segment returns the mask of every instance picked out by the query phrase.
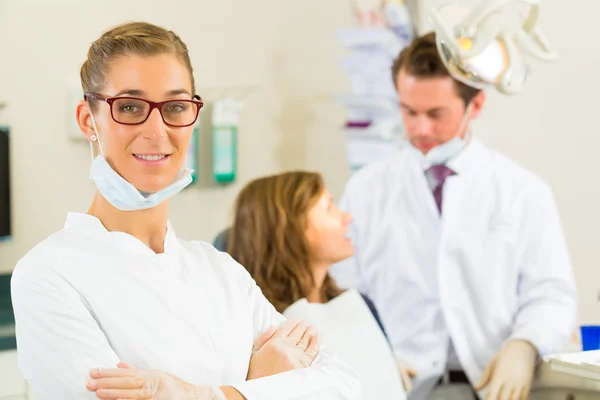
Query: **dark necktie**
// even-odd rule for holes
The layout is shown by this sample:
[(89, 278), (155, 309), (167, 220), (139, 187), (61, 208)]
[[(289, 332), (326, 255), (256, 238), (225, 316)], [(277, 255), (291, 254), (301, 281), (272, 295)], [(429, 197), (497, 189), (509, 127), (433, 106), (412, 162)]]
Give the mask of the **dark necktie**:
[(438, 209), (441, 215), (442, 205), (443, 187), (445, 182), (448, 177), (455, 174), (450, 168), (445, 165), (435, 165), (430, 168), (427, 171), (434, 180), (434, 186), (433, 193)]

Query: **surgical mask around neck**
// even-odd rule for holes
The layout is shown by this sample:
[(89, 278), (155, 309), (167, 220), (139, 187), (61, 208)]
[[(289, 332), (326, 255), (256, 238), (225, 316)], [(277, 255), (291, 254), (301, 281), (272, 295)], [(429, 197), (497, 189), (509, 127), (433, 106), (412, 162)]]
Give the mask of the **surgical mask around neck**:
[(98, 143), (100, 154), (94, 158), (93, 146), (90, 142), (90, 147), (92, 158), (92, 162), (90, 170), (90, 178), (95, 182), (96, 186), (103, 197), (112, 205), (116, 208), (122, 211), (134, 211), (152, 208), (160, 204), (178, 193), (192, 182), (192, 174), (193, 170), (183, 167), (182, 168), (173, 182), (168, 186), (154, 193), (143, 193), (116, 172), (110, 165), (107, 160), (93, 116), (91, 118)]
[(450, 140), (431, 149), (423, 156), (430, 165), (435, 165), (446, 164), (451, 159), (460, 153), (467, 145), (470, 137), (470, 133), (468, 130), (463, 137), (460, 136), (466, 125), (469, 122), (472, 108), (472, 103), (469, 103), (466, 110), (460, 125), (455, 136)]

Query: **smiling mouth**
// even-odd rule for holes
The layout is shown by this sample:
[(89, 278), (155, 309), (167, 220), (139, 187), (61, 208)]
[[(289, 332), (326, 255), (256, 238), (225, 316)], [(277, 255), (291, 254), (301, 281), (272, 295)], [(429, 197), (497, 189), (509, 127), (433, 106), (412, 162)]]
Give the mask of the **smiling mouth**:
[(142, 160), (149, 161), (159, 161), (164, 159), (168, 157), (169, 155), (164, 154), (160, 155), (152, 155), (138, 154), (134, 154), (135, 157)]

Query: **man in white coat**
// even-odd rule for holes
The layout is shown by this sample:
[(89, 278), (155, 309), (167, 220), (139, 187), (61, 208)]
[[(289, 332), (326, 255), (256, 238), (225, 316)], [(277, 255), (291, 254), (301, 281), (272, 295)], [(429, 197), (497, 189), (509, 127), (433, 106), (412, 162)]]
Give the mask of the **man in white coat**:
[(357, 251), (354, 257), (332, 267), (332, 275), (342, 287), (355, 287), (372, 299), (380, 314), (396, 357), (418, 373), (409, 400), (426, 399), (459, 383), (467, 384), (468, 395), (494, 400), (527, 399), (536, 366), (542, 355), (563, 350), (575, 328), (577, 307), (576, 290), (562, 227), (551, 190), (541, 179), (506, 157), (488, 148), (470, 132), (469, 121), (479, 115), (484, 105), (485, 94), (451, 77), (437, 53), (434, 34), (429, 34), (416, 40), (398, 56), (392, 71), (400, 99), (405, 129), (411, 144), (389, 158), (365, 167), (351, 177), (341, 201), (342, 205), (353, 217), (350, 234)]

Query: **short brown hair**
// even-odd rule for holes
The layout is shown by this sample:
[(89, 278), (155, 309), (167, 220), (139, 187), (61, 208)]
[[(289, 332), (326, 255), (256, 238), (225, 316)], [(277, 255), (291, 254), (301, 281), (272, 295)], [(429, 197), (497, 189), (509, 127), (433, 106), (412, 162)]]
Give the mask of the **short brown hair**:
[(433, 32), (417, 38), (408, 46), (402, 50), (394, 62), (392, 68), (392, 78), (395, 84), (399, 72), (403, 69), (409, 75), (421, 78), (450, 77), (454, 80), (456, 91), (466, 105), (480, 92), (480, 90), (469, 86), (453, 78), (448, 71), (437, 50), (435, 33)]
[(152, 24), (144, 22), (130, 22), (115, 27), (109, 30), (93, 43), (89, 49), (87, 58), (81, 68), (80, 73), (81, 82), (84, 93), (101, 91), (106, 81), (106, 77), (111, 62), (118, 57), (133, 54), (133, 55), (150, 56), (165, 53), (175, 54), (183, 63), (188, 70), (191, 78), (192, 94), (195, 94), (195, 85), (192, 67), (187, 47), (180, 37), (173, 32)]
[[(234, 222), (229, 237), (227, 251), (233, 258), (247, 269), (272, 305), (281, 312), (298, 300), (306, 297), (316, 288), (311, 268), (311, 251), (306, 237), (307, 221), (307, 214), (310, 208), (317, 203), (325, 188), (322, 176), (318, 173), (299, 171), (292, 171), (255, 180), (246, 185), (236, 199)], [(322, 301), (329, 301), (342, 292), (336, 285), (331, 277), (327, 276), (321, 290)]]

